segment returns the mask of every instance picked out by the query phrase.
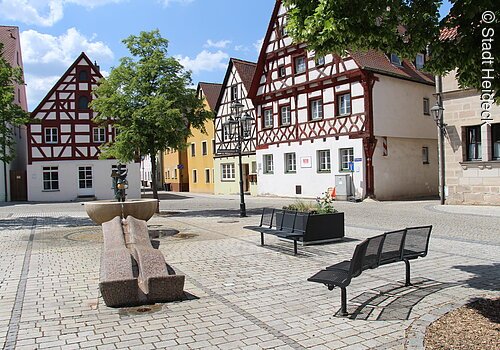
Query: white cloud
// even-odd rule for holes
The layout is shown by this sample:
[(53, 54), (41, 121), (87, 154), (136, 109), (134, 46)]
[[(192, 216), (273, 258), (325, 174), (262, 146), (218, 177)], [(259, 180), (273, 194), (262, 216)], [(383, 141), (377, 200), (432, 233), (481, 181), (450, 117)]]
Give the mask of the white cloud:
[(206, 48), (212, 48), (210, 47), (218, 48), (223, 49), (221, 48), (225, 48), (232, 42), (229, 40), (223, 40), (217, 41), (215, 42), (209, 39), (204, 46)]
[(234, 48), (235, 51), (240, 52), (247, 52), (251, 50), (247, 47), (248, 46), (243, 45), (236, 45)]
[(220, 50), (216, 52), (211, 52), (204, 50), (193, 59), (189, 57), (178, 56), (176, 57), (179, 61), (187, 70), (191, 70), (194, 73), (198, 73), (202, 71), (212, 71), (220, 69), (225, 69), (229, 58), (228, 54)]
[(171, 5), (169, 4), (178, 3), (182, 5), (186, 5), (193, 2), (195, 0), (159, 0), (159, 2), (163, 4), (165, 7)]
[(24, 62), (26, 65), (33, 64), (48, 64), (59, 63), (66, 66), (72, 63), (81, 52), (85, 52), (91, 59), (100, 60), (112, 60), (114, 56), (110, 48), (104, 43), (100, 41), (93, 41), (95, 38), (87, 38), (75, 28), (70, 28), (63, 34), (59, 36), (54, 36), (38, 32), (34, 30), (28, 30), (21, 33), (21, 42)]
[(265, 39), (260, 39), (256, 41), (253, 45), (255, 49), (256, 49), (259, 54), (262, 47), (264, 40)]
[(52, 76), (41, 76), (37, 75), (25, 74), (25, 81), (27, 84), (26, 88), (29, 106), (29, 110), (32, 111), (41, 101), (44, 98), (61, 76), (50, 75)]
[(88, 8), (92, 8), (110, 3), (118, 3), (125, 0), (51, 0), (47, 1), (41, 0), (0, 0), (0, 17), (29, 24), (34, 24), (44, 26), (51, 26), (63, 18), (64, 12), (64, 6), (69, 3), (74, 4)]
[(94, 37), (88, 38), (84, 35), (74, 28), (70, 28), (66, 32), (59, 36), (55, 36), (38, 32), (34, 30), (29, 30), (21, 32), (21, 41), (25, 74), (25, 81), (27, 85), (28, 102), (31, 109), (35, 107), (48, 92), (55, 82), (64, 73), (80, 54), (81, 52), (85, 52), (90, 59), (99, 62), (112, 63), (114, 56), (110, 48), (104, 43), (100, 41), (96, 41)]

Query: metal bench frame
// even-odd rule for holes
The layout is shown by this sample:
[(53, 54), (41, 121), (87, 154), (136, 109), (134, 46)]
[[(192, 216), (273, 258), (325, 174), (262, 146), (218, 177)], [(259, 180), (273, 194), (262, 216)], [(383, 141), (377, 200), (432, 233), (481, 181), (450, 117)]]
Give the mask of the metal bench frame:
[[(365, 270), (370, 269), (374, 269), (380, 266), (403, 261), (405, 264), (405, 270), (406, 274), (405, 285), (410, 287), (410, 260), (426, 256), (428, 252), (430, 236), (432, 229), (432, 225), (427, 226), (411, 227), (402, 230), (387, 232), (383, 234), (369, 238), (357, 245), (351, 260), (341, 262), (320, 271), (308, 279), (308, 281), (325, 284), (330, 291), (335, 287), (341, 287), (341, 314), (347, 317), (347, 292), (346, 287), (350, 284), (352, 279), (360, 275)], [(414, 248), (417, 250), (411, 250), (408, 248)]]

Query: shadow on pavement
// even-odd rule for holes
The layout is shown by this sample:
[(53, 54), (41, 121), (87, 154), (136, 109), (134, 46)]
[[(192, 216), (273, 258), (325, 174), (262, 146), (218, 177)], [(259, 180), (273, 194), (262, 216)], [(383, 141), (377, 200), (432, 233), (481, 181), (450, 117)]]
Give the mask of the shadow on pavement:
[[(193, 199), (193, 197), (190, 197), (176, 194), (168, 193), (158, 193), (159, 200), (176, 200)], [(151, 199), (153, 198), (153, 194), (151, 191), (150, 193), (142, 194), (140, 198)]]
[[(436, 281), (429, 279), (421, 278), (413, 280), (413, 285), (407, 287), (402, 283), (392, 283), (380, 286), (374, 290), (364, 292), (350, 300), (348, 310), (350, 319), (361, 320), (383, 321), (398, 320), (408, 320), (413, 307), (426, 297), (441, 290), (458, 285), (458, 283), (445, 283)], [(342, 317), (339, 309), (334, 316)]]
[(492, 291), (496, 291), (500, 290), (500, 263), (493, 263), (490, 265), (460, 265), (452, 267), (458, 269), (462, 271), (470, 273), (475, 275), (468, 279), (461, 282), (468, 285), (473, 288), (478, 289)]
[[(220, 217), (225, 218), (229, 217), (234, 218), (240, 218), (240, 209), (208, 209), (206, 210), (188, 211), (184, 212), (172, 211), (162, 211), (159, 215), (167, 216), (172, 217)], [(252, 209), (247, 209), (247, 216), (257, 216), (262, 214), (262, 208), (256, 208)]]
[(27, 229), (32, 227), (32, 226), (36, 218), (36, 229), (47, 227), (47, 228), (68, 227), (96, 226), (90, 218), (82, 217), (72, 217), (68, 216), (52, 217), (38, 217), (35, 216), (31, 217), (19, 217), (4, 219), (0, 219), (0, 231), (5, 230)]

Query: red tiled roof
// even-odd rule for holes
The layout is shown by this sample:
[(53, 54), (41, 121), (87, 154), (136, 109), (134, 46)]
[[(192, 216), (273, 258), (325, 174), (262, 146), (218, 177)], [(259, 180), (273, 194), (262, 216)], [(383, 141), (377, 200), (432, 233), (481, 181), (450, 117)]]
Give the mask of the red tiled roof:
[(257, 65), (257, 64), (252, 62), (240, 60), (239, 59), (231, 58), (232, 63), (233, 62), (234, 66), (238, 72), (247, 91), (247, 93), (249, 92), (251, 87)]
[(0, 26), (0, 42), (4, 45), (2, 54), (9, 64), (14, 67), (17, 66), (16, 52), (19, 39), (19, 31), (18, 27), (12, 26)]
[(222, 84), (200, 82), (198, 87), (202, 89), (211, 110), (214, 111), (222, 88)]
[(373, 50), (369, 50), (365, 52), (351, 52), (350, 55), (362, 69), (380, 73), (424, 83), (434, 84), (434, 79), (432, 75), (423, 72), (415, 68), (414, 64), (408, 60), (403, 60), (401, 68), (391, 63), (386, 54)]

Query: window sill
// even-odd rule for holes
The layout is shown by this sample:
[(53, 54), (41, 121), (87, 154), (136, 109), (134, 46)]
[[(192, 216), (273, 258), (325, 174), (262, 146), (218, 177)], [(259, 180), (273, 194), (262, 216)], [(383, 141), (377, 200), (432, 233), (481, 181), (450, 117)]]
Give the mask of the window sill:
[(274, 128), (271, 126), (265, 126), (261, 129), (264, 130), (270, 130)]
[(285, 174), (295, 174), (298, 172), (294, 171), (286, 171)]
[(42, 192), (60, 192), (60, 190), (58, 189), (56, 190), (42, 190)]
[(300, 76), (305, 75), (306, 71), (298, 73), (296, 73), (294, 75), (295, 77), (299, 77)]
[(222, 179), (221, 182), (235, 182), (235, 179)]
[(263, 175), (272, 175), (275, 173), (273, 172), (263, 172)]
[(331, 172), (331, 170), (318, 170), (317, 173), (322, 174), (332, 173)]
[(316, 122), (323, 121), (324, 118), (322, 117), (320, 118), (314, 119), (310, 119), (309, 122)]
[(338, 117), (340, 118), (341, 117), (348, 117), (352, 115), (351, 113), (347, 114), (339, 114), (335, 116)]
[(467, 161), (459, 162), (459, 163), (464, 171), (470, 168), (483, 170), (486, 169), (500, 168), (500, 160), (480, 161), (482, 160), (469, 160), (471, 161)]
[(282, 124), (278, 127), (282, 128), (289, 127), (291, 126), (291, 123), (286, 123), (288, 124)]

